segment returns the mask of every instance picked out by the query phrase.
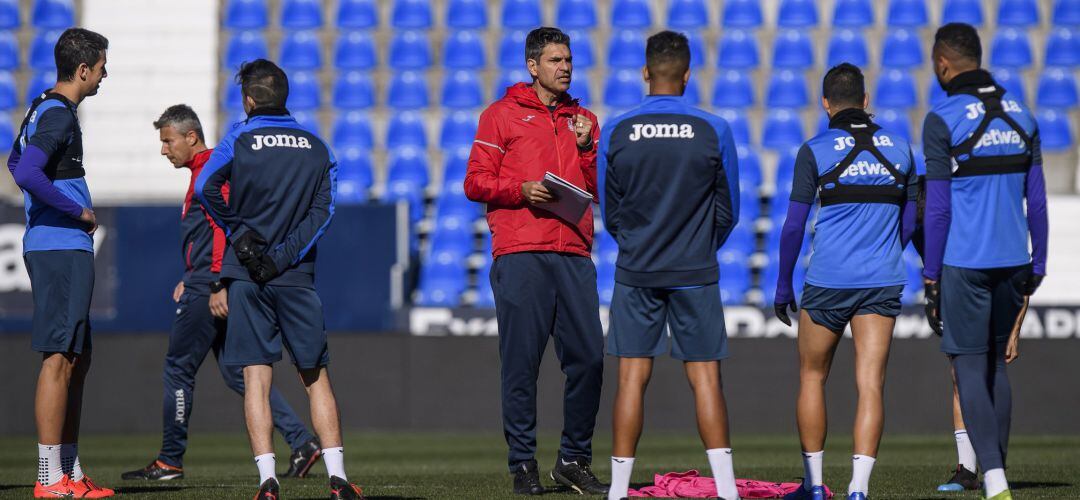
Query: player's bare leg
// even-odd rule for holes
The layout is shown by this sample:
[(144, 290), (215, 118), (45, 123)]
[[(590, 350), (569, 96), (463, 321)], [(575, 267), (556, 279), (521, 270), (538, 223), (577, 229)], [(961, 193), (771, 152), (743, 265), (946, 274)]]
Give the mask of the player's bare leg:
[(75, 356), (68, 386), (64, 425), (63, 424), (62, 439), (63, 443), (78, 443), (79, 439), (81, 419), (81, 411), (85, 381), (90, 368), (92, 355), (88, 352)]
[(827, 432), (827, 418), (825, 400), (825, 386), (835, 351), (841, 339), (841, 335), (813, 322), (804, 309), (800, 314), (798, 337), (798, 347), (800, 363), (800, 385), (796, 412), (801, 444), (803, 452), (817, 452), (823, 450)]
[(251, 447), (253, 455), (257, 457), (273, 453), (272, 435), (273, 429), (273, 424), (269, 402), (269, 395), (273, 374), (271, 365), (251, 365), (243, 368), (245, 386), (244, 401), (244, 409)]
[(613, 413), (613, 457), (635, 457), (636, 449), (642, 430), (644, 414), (644, 394), (651, 375), (653, 363), (653, 358), (619, 358), (619, 378)]
[(35, 416), (39, 443), (46, 445), (60, 445), (64, 437), (65, 421), (68, 413), (69, 389), (76, 362), (77, 356), (72, 353), (45, 353), (43, 358), (38, 380), (35, 398)]
[(694, 393), (698, 430), (702, 441), (706, 449), (730, 448), (726, 403), (723, 392), (719, 360), (705, 362), (688, 362), (684, 363), (686, 374)]
[(855, 352), (855, 374), (858, 393), (858, 399), (854, 429), (854, 454), (876, 457), (882, 432), (884, 419), (883, 398), (883, 388), (886, 368), (895, 318), (871, 314), (855, 316), (851, 321)]
[(342, 446), (338, 409), (332, 386), (325, 366), (298, 372), (308, 394), (313, 427), (323, 448), (334, 448)]

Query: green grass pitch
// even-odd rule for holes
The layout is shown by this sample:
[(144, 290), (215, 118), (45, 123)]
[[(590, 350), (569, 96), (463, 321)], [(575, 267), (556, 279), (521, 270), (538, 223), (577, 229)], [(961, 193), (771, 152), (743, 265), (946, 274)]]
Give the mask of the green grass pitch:
[[(346, 466), (352, 480), (360, 483), (369, 499), (510, 499), (510, 477), (505, 471), (505, 447), (497, 433), (367, 433), (351, 433), (346, 436)], [(82, 461), (97, 483), (116, 488), (122, 497), (146, 499), (224, 499), (251, 498), (257, 487), (256, 472), (244, 434), (194, 434), (190, 440), (185, 480), (153, 483), (119, 481), (120, 472), (146, 465), (155, 455), (161, 440), (158, 435), (93, 435), (82, 438)], [(949, 432), (936, 436), (885, 436), (871, 483), (871, 494), (873, 499), (981, 499), (978, 493), (945, 494), (934, 491), (937, 484), (947, 478), (956, 457)], [(1015, 498), (1080, 499), (1080, 436), (1015, 436), (1011, 444), (1008, 474)], [(737, 477), (774, 481), (792, 481), (803, 474), (795, 436), (736, 436), (734, 444)], [(708, 474), (707, 462), (702, 447), (694, 434), (646, 433), (639, 449), (633, 483), (651, 483), (654, 473), (696, 468)], [(0, 436), (0, 498), (30, 498), (35, 474), (36, 448), (33, 436)], [(850, 476), (850, 441), (835, 433), (827, 448), (824, 473), (826, 485), (843, 494)], [(283, 499), (327, 499), (324, 467), (319, 463), (308, 479), (283, 481)], [(554, 483), (545, 476), (554, 460), (559, 436), (550, 434), (541, 437), (539, 459), (545, 485), (554, 490)], [(603, 481), (609, 479), (610, 436), (606, 431), (597, 437), (595, 470)], [(289, 450), (279, 441), (277, 452), (280, 471)], [(544, 498), (579, 498), (565, 492), (551, 491)]]

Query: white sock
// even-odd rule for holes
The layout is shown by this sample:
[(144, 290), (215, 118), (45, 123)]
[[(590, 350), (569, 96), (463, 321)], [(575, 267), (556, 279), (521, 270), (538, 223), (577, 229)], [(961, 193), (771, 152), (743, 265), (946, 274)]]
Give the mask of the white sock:
[(731, 448), (718, 448), (706, 450), (706, 451), (717, 489), (717, 496), (726, 500), (737, 500), (739, 496), (735, 481)]
[(322, 449), (322, 458), (329, 476), (336, 476), (346, 481), (347, 479), (344, 467), (343, 447), (335, 447)]
[(37, 481), (45, 486), (55, 484), (63, 479), (64, 475), (61, 463), (61, 445), (45, 445), (38, 443), (39, 456)]
[(802, 452), (805, 474), (803, 484), (804, 489), (808, 491), (814, 486), (819, 486), (823, 485), (822, 478), (822, 464), (824, 450), (814, 452)]
[(868, 483), (876, 458), (864, 455), (853, 455), (852, 460), (852, 478), (847, 491), (849, 495), (855, 492), (868, 493)]
[(976, 455), (968, 436), (966, 430), (961, 430), (954, 433), (958, 455), (958, 463), (971, 472), (975, 472), (977, 469)]
[(63, 472), (70, 477), (74, 481), (80, 481), (84, 478), (84, 474), (81, 468), (78, 455), (78, 443), (74, 444), (61, 444), (61, 464)]
[(612, 478), (608, 496), (608, 500), (620, 500), (627, 497), (635, 457), (613, 457), (611, 458)]
[(1005, 474), (1004, 469), (1000, 468), (984, 471), (984, 484), (986, 497), (990, 498), (1000, 493), (1009, 489), (1008, 483)]
[(275, 470), (276, 464), (276, 458), (274, 453), (266, 453), (268, 454), (257, 455), (254, 459), (259, 471), (260, 477), (259, 481), (260, 485), (268, 479), (272, 478), (276, 479), (276, 474)]

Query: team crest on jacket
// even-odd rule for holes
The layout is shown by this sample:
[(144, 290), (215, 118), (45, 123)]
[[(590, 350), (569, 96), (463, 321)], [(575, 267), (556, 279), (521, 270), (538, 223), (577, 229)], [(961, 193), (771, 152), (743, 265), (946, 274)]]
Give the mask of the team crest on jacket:
[(571, 116), (571, 118), (567, 118), (567, 122), (568, 128), (571, 132), (575, 132), (574, 120)]
[(263, 147), (283, 147), (294, 148), (311, 149), (311, 145), (309, 139), (305, 137), (299, 137), (288, 134), (277, 134), (275, 135), (253, 135), (254, 141), (251, 149), (257, 151), (263, 149)]

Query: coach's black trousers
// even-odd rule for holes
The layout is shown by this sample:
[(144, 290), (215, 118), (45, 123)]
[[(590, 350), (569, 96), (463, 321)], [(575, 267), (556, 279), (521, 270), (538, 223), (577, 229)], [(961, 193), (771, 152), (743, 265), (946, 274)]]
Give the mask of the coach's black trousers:
[(541, 360), (550, 336), (554, 336), (555, 350), (566, 378), (564, 393), (564, 419), (559, 457), (568, 460), (582, 458), (591, 461), (592, 453), (591, 443), (601, 394), (603, 366), (603, 334), (598, 312), (599, 304), (594, 263), (587, 257), (538, 252), (509, 254), (498, 257), (492, 265), (490, 278), (494, 292), (499, 333), (504, 434), (509, 448), (508, 463), (511, 470), (534, 457), (536, 449), (536, 386)]

